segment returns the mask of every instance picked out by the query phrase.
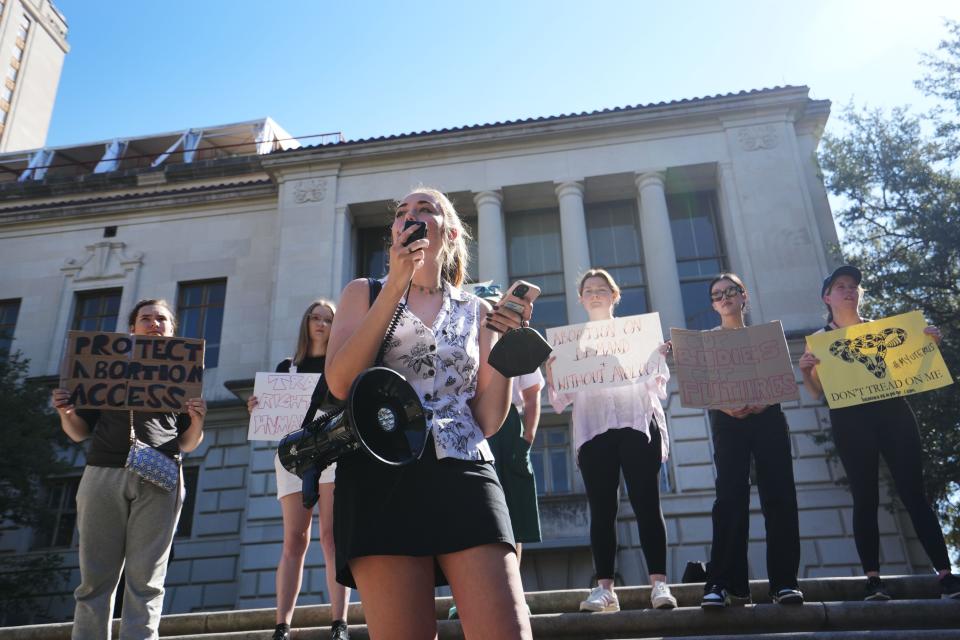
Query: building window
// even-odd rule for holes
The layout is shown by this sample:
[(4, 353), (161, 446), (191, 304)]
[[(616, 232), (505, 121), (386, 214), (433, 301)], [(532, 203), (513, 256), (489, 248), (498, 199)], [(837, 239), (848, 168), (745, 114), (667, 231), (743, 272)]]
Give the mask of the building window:
[(15, 44), (12, 48), (13, 55), (14, 59), (18, 61), (22, 60), (23, 53), (23, 49), (19, 45)]
[(573, 493), (573, 473), (571, 459), (571, 450), (569, 436), (569, 429), (567, 425), (560, 427), (545, 427), (540, 429), (531, 449), (530, 456), (536, 480), (538, 495), (555, 495)]
[(687, 328), (692, 329), (709, 329), (719, 324), (719, 316), (712, 310), (707, 285), (714, 276), (725, 269), (725, 258), (723, 254), (718, 223), (716, 196), (714, 191), (697, 192), (667, 195), (667, 200), (672, 234), (676, 255)]
[(5, 355), (10, 353), (11, 349), (18, 317), (19, 313), (20, 303), (19, 299), (8, 300), (0, 301), (0, 355)]
[(18, 72), (17, 68), (12, 65), (8, 67), (7, 76), (11, 81), (15, 82), (17, 78)]
[(205, 367), (212, 368), (218, 365), (225, 297), (226, 279), (179, 283), (179, 290), (177, 316), (180, 336), (192, 338), (201, 338), (205, 340)]
[(520, 212), (510, 212), (506, 217), (506, 230), (508, 246), (508, 266), (510, 283), (501, 283), (504, 288), (520, 278), (541, 286), (541, 294), (536, 303), (532, 326), (542, 332), (548, 327), (562, 326), (567, 324), (564, 278), (562, 260), (559, 213), (557, 209)]
[(378, 226), (358, 229), (358, 259), (356, 267), (356, 277), (367, 277), (380, 278), (386, 275), (388, 269), (387, 264), (390, 241), (390, 229), (385, 227)]
[(13, 90), (11, 88), (4, 85), (0, 90), (0, 99), (8, 103), (11, 101), (12, 95)]
[(87, 331), (100, 331), (111, 332), (116, 331), (122, 290), (117, 288), (107, 290), (101, 290), (77, 292), (75, 304), (74, 317), (71, 326), (72, 330)]
[(194, 519), (194, 515), (200, 466), (183, 466), (183, 472), (184, 484), (186, 496), (184, 500), (180, 517), (174, 538), (189, 538), (192, 534), (192, 527)]
[(31, 25), (31, 21), (28, 16), (23, 16), (18, 26), (17, 35), (22, 41), (26, 41), (27, 36)]
[(586, 205), (586, 219), (592, 267), (604, 268), (611, 274), (621, 290), (621, 300), (617, 307), (617, 316), (626, 316), (645, 313), (649, 311), (637, 210), (635, 201), (621, 201)]
[(47, 490), (47, 512), (45, 521), (34, 533), (34, 548), (38, 549), (53, 548), (70, 548), (75, 546), (75, 535), (77, 515), (76, 496), (80, 481), (80, 476), (50, 479)]

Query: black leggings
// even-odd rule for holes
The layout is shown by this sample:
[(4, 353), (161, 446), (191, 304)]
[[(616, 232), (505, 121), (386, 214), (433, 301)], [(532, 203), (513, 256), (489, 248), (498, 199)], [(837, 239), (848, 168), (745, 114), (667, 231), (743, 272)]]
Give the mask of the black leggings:
[(799, 536), (798, 511), (792, 463), (789, 429), (780, 405), (772, 405), (762, 412), (742, 419), (732, 418), (719, 411), (710, 411), (717, 474), (716, 483), (716, 499), (712, 510), (713, 532), (710, 562), (708, 568), (708, 584), (728, 588), (739, 594), (748, 593), (748, 551), (750, 496), (750, 462), (752, 456), (756, 470), (756, 482), (766, 530), (766, 566), (771, 591), (796, 587), (801, 551)]
[(853, 500), (853, 521), (855, 541), (864, 572), (879, 571), (879, 532), (877, 514), (879, 506), (878, 468), (880, 454), (886, 462), (900, 498), (910, 517), (919, 539), (936, 570), (950, 569), (947, 550), (938, 519), (926, 497), (924, 489), (920, 438), (916, 419), (908, 403), (901, 397), (877, 402), (831, 410), (830, 414), (834, 442), (848, 478)]
[(641, 544), (649, 574), (666, 574), (666, 529), (659, 498), (659, 476), (661, 465), (661, 437), (656, 422), (650, 422), (651, 440), (640, 431), (630, 428), (612, 429), (594, 437), (580, 448), (578, 460), (585, 486), (591, 515), (590, 536), (596, 574), (598, 579), (613, 579), (615, 574), (615, 559), (617, 547), (616, 522), (619, 504), (619, 485), (621, 469), (625, 479), (630, 502), (637, 520)]

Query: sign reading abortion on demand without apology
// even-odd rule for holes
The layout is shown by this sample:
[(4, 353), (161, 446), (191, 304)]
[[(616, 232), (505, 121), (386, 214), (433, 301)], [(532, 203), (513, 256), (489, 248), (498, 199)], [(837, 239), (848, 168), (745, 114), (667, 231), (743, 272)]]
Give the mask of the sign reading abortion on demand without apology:
[(204, 340), (200, 339), (135, 335), (118, 333), (69, 331), (60, 381), (60, 386), (70, 392), (70, 403), (79, 408), (104, 409), (129, 409), (145, 412), (182, 412), (186, 410), (184, 404), (187, 399), (200, 397), (202, 393), (204, 360)]
[(839, 408), (928, 391), (952, 384), (953, 380), (938, 348), (931, 337), (922, 331), (928, 325), (919, 310), (806, 337), (809, 350), (821, 361), (816, 369), (830, 408)]
[(279, 440), (289, 433), (300, 428), (304, 417), (310, 406), (313, 392), (322, 375), (318, 373), (280, 373), (256, 372), (254, 394), (257, 398), (258, 404), (251, 414), (248, 430), (248, 440)]
[(678, 378), (682, 407), (693, 408), (740, 407), (746, 405), (764, 405), (799, 399), (799, 392), (781, 323), (775, 322), (735, 330), (695, 331), (672, 328), (671, 332), (676, 374)]
[(617, 387), (632, 384), (655, 371), (657, 359), (652, 357), (663, 341), (659, 313), (651, 313), (546, 329), (547, 341), (553, 349), (556, 360), (551, 367), (554, 387), (559, 393), (571, 393), (585, 389)]

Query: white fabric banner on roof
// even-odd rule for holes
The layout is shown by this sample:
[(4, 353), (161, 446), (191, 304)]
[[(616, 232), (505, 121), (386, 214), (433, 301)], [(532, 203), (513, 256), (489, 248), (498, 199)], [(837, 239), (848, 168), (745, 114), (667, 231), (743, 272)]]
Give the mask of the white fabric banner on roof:
[(256, 129), (256, 139), (257, 153), (261, 155), (270, 153), (273, 149), (277, 136), (272, 126), (269, 121), (266, 121)]
[(194, 159), (203, 135), (203, 131), (190, 129), (183, 135), (184, 145), (184, 163), (192, 163)]
[(105, 152), (101, 159), (94, 169), (93, 173), (102, 173), (116, 170), (119, 167), (122, 156), (126, 149), (128, 141), (114, 140), (106, 145)]
[(184, 133), (163, 153), (154, 160), (151, 164), (151, 168), (155, 168), (167, 160), (169, 156), (179, 148), (184, 141), (186, 133)]
[(28, 167), (21, 174), (18, 179), (18, 182), (24, 182), (31, 179), (36, 180), (41, 180), (43, 179), (50, 164), (51, 164), (55, 154), (54, 150), (40, 149), (33, 153), (28, 163)]

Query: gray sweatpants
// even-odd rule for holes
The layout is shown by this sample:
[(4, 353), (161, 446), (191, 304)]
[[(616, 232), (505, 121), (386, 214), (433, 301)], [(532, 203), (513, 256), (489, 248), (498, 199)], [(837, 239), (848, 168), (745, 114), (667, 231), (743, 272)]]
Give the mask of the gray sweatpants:
[(158, 638), (158, 627), (162, 610), (167, 563), (183, 500), (182, 474), (178, 490), (167, 493), (124, 468), (86, 466), (77, 493), (77, 523), (79, 535), (79, 558), (81, 581), (74, 593), (76, 601), (72, 638), (76, 640), (109, 640), (111, 615), (121, 571), (125, 571), (125, 585), (120, 630), (120, 640), (152, 640)]

